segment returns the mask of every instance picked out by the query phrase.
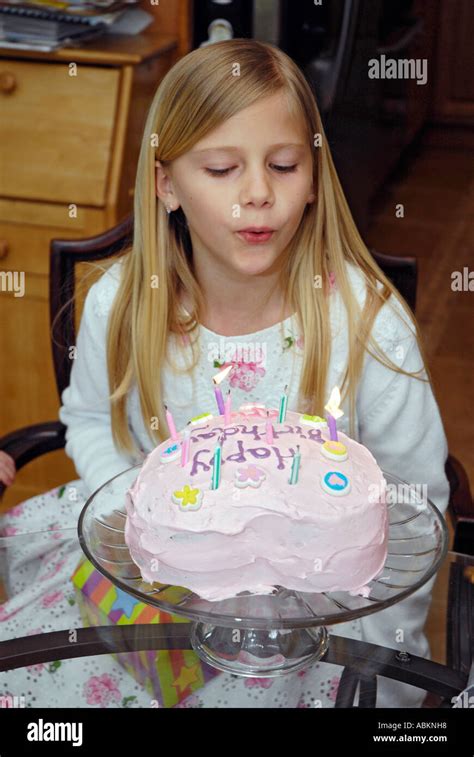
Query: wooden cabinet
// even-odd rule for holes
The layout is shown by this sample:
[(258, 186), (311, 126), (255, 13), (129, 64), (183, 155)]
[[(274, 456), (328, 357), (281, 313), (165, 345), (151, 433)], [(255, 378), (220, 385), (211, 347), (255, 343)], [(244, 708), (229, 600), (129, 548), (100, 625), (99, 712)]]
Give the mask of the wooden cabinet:
[(472, 0), (441, 0), (438, 27), (436, 66), (436, 80), (433, 110), (433, 119), (437, 122), (474, 126), (474, 5)]
[(7, 95), (3, 94), (3, 117), (0, 128), (0, 159), (3, 170), (0, 180), (0, 195), (13, 198), (44, 202), (64, 203), (65, 199), (78, 204), (102, 207), (106, 204), (107, 179), (114, 140), (114, 129), (119, 101), (121, 74), (120, 67), (103, 67), (83, 65), (76, 68), (63, 63), (42, 63), (3, 59), (0, 63), (0, 72), (10, 74), (11, 87)]
[[(52, 362), (49, 314), (49, 271), (50, 241), (55, 238), (86, 238), (116, 225), (132, 208), (136, 167), (146, 116), (158, 83), (179, 58), (190, 50), (190, 0), (176, 0), (164, 6), (146, 6), (157, 20), (137, 37), (111, 35), (78, 48), (64, 48), (51, 54), (0, 48), (0, 294), (0, 435), (30, 424), (57, 419), (59, 406)], [(14, 504), (77, 477), (73, 462), (60, 450), (36, 460), (17, 473), (15, 483), (5, 494), (0, 509), (7, 509)]]

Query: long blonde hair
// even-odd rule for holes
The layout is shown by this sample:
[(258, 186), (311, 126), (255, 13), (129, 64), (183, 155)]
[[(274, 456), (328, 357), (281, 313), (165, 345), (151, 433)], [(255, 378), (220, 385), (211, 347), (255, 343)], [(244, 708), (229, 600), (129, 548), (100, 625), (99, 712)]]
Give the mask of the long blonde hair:
[[(338, 289), (348, 315), (348, 362), (340, 389), (342, 400), (349, 396), (350, 436), (354, 436), (354, 412), (357, 388), (365, 352), (371, 345), (373, 357), (390, 369), (423, 381), (430, 380), (418, 325), (411, 309), (376, 263), (358, 233), (338, 179), (313, 93), (297, 65), (276, 46), (250, 39), (232, 39), (196, 49), (179, 60), (159, 84), (148, 113), (138, 163), (134, 200), (134, 233), (132, 246), (123, 253), (122, 279), (109, 318), (107, 348), (112, 430), (117, 449), (134, 454), (137, 450), (128, 427), (126, 402), (134, 381), (137, 385), (144, 423), (154, 446), (168, 437), (162, 397), (161, 369), (167, 354), (167, 339), (172, 333), (188, 339), (193, 349), (193, 359), (187, 369), (192, 371), (198, 357), (194, 347), (204, 305), (200, 287), (193, 272), (191, 240), (182, 208), (168, 216), (155, 191), (155, 159), (165, 165), (191, 149), (198, 141), (236, 113), (278, 92), (284, 93), (292, 113), (297, 114), (306, 127), (309, 144), (313, 146), (314, 135), (321, 134), (322, 146), (313, 152), (313, 174), (316, 202), (306, 207), (299, 227), (290, 245), (280, 280), (283, 302), (291, 304), (305, 338), (298, 410), (323, 416), (328, 397), (327, 376), (331, 347), (328, 289), (329, 272), (335, 273)], [(414, 328), (428, 378), (401, 369), (386, 356), (370, 333), (378, 312), (391, 295), (400, 302)], [(348, 261), (358, 267), (366, 283), (367, 293), (362, 311), (354, 294), (347, 270)], [(187, 316), (177, 308), (179, 292), (185, 290), (193, 307)], [(314, 288), (315, 277), (326, 283), (322, 289)]]

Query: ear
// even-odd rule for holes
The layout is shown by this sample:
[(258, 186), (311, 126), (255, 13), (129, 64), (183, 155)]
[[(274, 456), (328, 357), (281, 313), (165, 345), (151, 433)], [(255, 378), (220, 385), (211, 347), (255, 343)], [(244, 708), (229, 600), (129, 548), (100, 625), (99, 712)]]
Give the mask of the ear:
[(173, 210), (177, 209), (179, 206), (179, 202), (177, 202), (173, 189), (172, 181), (170, 175), (166, 171), (160, 161), (155, 160), (156, 171), (155, 184), (155, 189), (157, 197), (162, 200), (165, 205)]
[(312, 193), (308, 196), (307, 203), (311, 203), (314, 202), (315, 198), (315, 194), (313, 193)]

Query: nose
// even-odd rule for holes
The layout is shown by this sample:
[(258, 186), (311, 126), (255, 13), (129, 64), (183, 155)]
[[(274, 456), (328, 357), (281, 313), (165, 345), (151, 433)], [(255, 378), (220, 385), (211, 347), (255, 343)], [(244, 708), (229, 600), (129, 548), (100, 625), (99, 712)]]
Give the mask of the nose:
[(256, 207), (273, 204), (274, 196), (271, 182), (264, 169), (256, 167), (254, 169), (244, 172), (240, 194), (240, 205), (245, 206), (250, 204)]

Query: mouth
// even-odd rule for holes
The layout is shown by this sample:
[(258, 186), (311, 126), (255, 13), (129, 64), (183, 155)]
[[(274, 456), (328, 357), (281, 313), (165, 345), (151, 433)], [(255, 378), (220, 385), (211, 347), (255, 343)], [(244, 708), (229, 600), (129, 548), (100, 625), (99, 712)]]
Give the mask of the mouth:
[(254, 228), (246, 229), (236, 232), (239, 237), (246, 242), (252, 244), (259, 244), (264, 243), (270, 240), (275, 232), (271, 229), (264, 227), (266, 228), (256, 229)]

